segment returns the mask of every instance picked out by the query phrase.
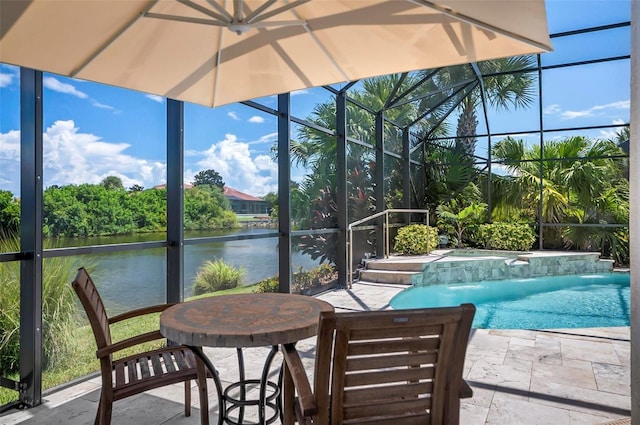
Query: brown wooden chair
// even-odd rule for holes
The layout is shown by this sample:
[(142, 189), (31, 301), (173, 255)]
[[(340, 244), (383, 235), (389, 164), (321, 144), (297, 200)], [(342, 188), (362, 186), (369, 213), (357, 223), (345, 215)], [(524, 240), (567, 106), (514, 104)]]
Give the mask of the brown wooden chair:
[(326, 425), (359, 424), (399, 425), (406, 424), (437, 425), (444, 424), (451, 425), (459, 423), (460, 398), (471, 397), (472, 391), (462, 378), (465, 354), (475, 307), (471, 304), (464, 304), (458, 307), (389, 311), (337, 313), (322, 313), (319, 322), (315, 363), (313, 392), (296, 347), (292, 344), (283, 345), (284, 360), (284, 424), (289, 425), (297, 420), (301, 423)]
[(100, 399), (95, 424), (110, 425), (113, 402), (148, 390), (184, 381), (185, 401), (185, 416), (191, 416), (191, 399), (190, 380), (197, 380), (199, 391), (201, 424), (205, 425), (209, 423), (208, 414), (208, 398), (205, 368), (202, 362), (196, 358), (189, 348), (179, 345), (168, 346), (114, 360), (113, 353), (138, 344), (163, 338), (159, 331), (148, 332), (113, 343), (111, 339), (110, 324), (152, 313), (158, 313), (169, 307), (170, 304), (157, 305), (139, 309), (108, 318), (101, 298), (90, 276), (84, 268), (80, 268), (72, 285), (82, 304), (91, 325), (97, 345), (96, 354), (100, 361), (102, 384)]

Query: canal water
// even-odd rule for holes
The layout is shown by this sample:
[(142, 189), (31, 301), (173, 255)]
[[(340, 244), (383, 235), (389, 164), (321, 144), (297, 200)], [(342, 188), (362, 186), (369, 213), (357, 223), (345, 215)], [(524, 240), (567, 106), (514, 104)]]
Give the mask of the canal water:
[[(127, 251), (106, 254), (78, 256), (79, 266), (86, 266), (95, 280), (109, 314), (113, 314), (130, 309), (165, 302), (166, 296), (166, 250), (162, 248)], [(184, 294), (187, 298), (191, 293), (191, 288), (199, 267), (208, 260), (221, 259), (228, 263), (244, 270), (243, 285), (250, 285), (268, 277), (276, 275), (278, 271), (278, 237), (260, 238), (192, 245), (185, 245), (184, 256)], [(58, 239), (55, 246), (82, 246), (164, 240), (165, 233), (75, 239)], [(266, 233), (274, 231), (270, 229), (247, 228), (230, 231), (210, 232), (205, 233), (193, 232), (185, 233), (185, 239), (197, 237)], [(292, 255), (293, 272), (301, 268), (307, 270), (320, 264), (308, 256), (294, 251)]]

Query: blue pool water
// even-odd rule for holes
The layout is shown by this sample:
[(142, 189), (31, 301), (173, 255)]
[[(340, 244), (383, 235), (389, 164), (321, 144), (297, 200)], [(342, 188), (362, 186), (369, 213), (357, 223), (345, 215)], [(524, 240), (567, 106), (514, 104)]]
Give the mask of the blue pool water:
[(630, 320), (630, 279), (628, 273), (609, 273), (603, 274), (550, 276), (537, 278), (476, 282), (408, 288), (395, 296), (390, 303), (394, 309), (402, 309), (447, 306), (454, 306), (463, 303), (474, 303), (477, 309), (473, 324), (473, 328), (506, 329), (536, 329), (629, 326)]

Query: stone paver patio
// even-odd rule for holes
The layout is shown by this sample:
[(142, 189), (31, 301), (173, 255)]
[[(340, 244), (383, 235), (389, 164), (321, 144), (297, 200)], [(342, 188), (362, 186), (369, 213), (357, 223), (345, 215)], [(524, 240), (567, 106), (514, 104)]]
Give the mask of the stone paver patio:
[[(623, 328), (561, 329), (548, 331), (510, 330), (474, 330), (470, 339), (465, 367), (465, 376), (474, 391), (474, 397), (462, 402), (461, 423), (465, 425), (491, 425), (495, 424), (526, 425), (581, 425), (598, 424), (630, 415), (630, 335), (628, 326)], [(99, 378), (93, 378), (44, 395), (44, 405), (24, 411), (11, 410), (0, 415), (0, 424), (77, 425), (93, 423), (99, 394)], [(169, 425), (199, 424), (199, 416), (196, 389), (192, 387), (192, 400), (195, 408), (190, 418), (183, 417), (183, 393), (181, 384), (143, 394), (115, 403), (112, 424)], [(405, 287), (397, 285), (356, 283), (351, 290), (339, 289), (319, 295), (339, 310), (375, 310), (387, 308), (390, 298)], [(223, 380), (229, 382), (236, 380), (237, 366), (234, 349), (207, 349)], [(249, 349), (244, 352), (248, 374), (259, 374), (267, 349)], [(299, 342), (298, 347), (311, 371), (315, 344), (314, 338)], [(210, 379), (210, 401), (211, 423), (217, 422), (217, 402)]]

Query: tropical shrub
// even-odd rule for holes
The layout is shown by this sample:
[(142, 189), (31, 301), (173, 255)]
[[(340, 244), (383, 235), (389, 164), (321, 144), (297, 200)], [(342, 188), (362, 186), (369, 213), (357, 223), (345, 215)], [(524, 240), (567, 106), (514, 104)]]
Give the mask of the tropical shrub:
[(258, 287), (257, 292), (271, 292), (275, 293), (278, 292), (279, 282), (279, 276), (272, 276), (262, 280), (257, 283)]
[(422, 224), (412, 224), (399, 229), (395, 239), (394, 247), (394, 251), (397, 252), (408, 255), (414, 255), (427, 254), (436, 248), (438, 244), (438, 233), (436, 228), (427, 226)]
[(485, 248), (499, 250), (522, 251), (530, 249), (535, 241), (536, 237), (533, 229), (528, 224), (520, 224), (512, 223), (498, 222), (496, 223), (480, 225), (477, 234), (478, 242)]
[(318, 266), (308, 271), (303, 270), (301, 266), (298, 272), (293, 273), (292, 290), (293, 293), (300, 293), (312, 288), (317, 287), (329, 282), (337, 277), (337, 273), (334, 266), (326, 263)]
[(454, 237), (449, 239), (456, 239), (458, 248), (463, 247), (463, 238), (466, 233), (473, 233), (484, 219), (486, 214), (487, 204), (472, 202), (465, 206), (464, 203), (455, 198), (446, 204), (439, 205), (436, 209), (438, 216), (438, 225), (443, 228), (449, 233), (453, 233)]
[(193, 286), (193, 294), (198, 295), (237, 287), (241, 282), (245, 272), (244, 268), (237, 268), (224, 262), (221, 258), (213, 261), (207, 261), (198, 269)]
[[(306, 290), (329, 282), (337, 278), (337, 272), (333, 266), (325, 263), (318, 266), (306, 272), (301, 266), (298, 271), (293, 273), (292, 278), (292, 293), (300, 293)], [(279, 280), (277, 275), (261, 280), (263, 281), (258, 282), (258, 292), (278, 292)]]
[[(73, 339), (71, 335), (75, 327), (75, 320), (78, 310), (75, 295), (70, 284), (76, 268), (75, 260), (64, 257), (45, 259), (43, 265), (42, 326), (43, 360), (45, 368), (51, 368), (64, 362), (72, 348)], [(20, 293), (20, 267), (18, 262), (0, 263), (0, 368), (5, 374), (16, 373), (19, 369)], [(16, 237), (0, 240), (0, 252), (14, 252), (19, 251), (19, 244)]]

